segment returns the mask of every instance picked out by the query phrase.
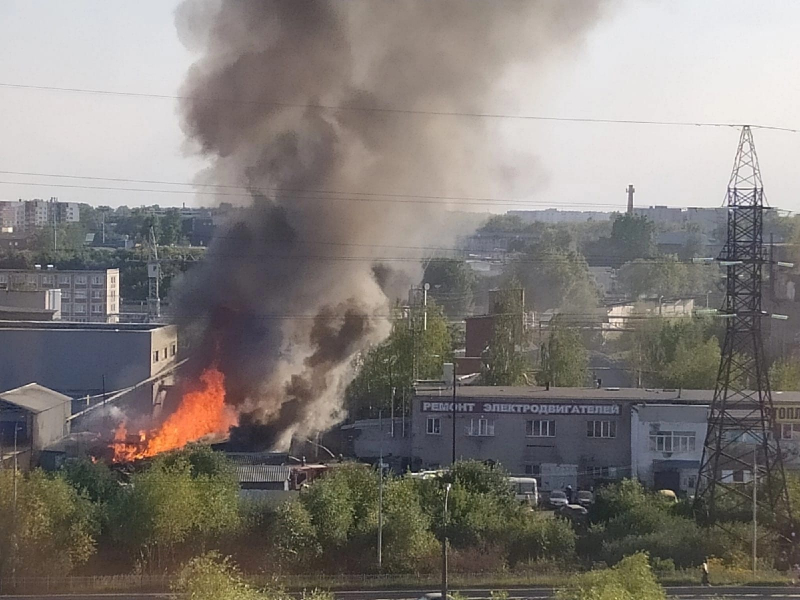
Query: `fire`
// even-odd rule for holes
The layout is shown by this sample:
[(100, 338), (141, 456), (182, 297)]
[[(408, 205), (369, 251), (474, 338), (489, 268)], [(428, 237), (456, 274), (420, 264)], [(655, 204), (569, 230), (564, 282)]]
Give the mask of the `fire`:
[(234, 413), (225, 403), (225, 379), (223, 373), (214, 365), (205, 370), (200, 377), (202, 389), (185, 393), (176, 411), (169, 416), (159, 428), (149, 431), (139, 430), (137, 440), (131, 440), (126, 423), (121, 423), (116, 430), (112, 445), (114, 462), (125, 462), (153, 456), (166, 451), (183, 447), (188, 443), (208, 435), (226, 433), (236, 422)]

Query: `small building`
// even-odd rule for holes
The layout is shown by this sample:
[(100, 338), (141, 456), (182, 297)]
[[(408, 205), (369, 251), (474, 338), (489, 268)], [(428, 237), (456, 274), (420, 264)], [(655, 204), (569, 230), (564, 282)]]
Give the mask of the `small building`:
[(243, 464), (235, 464), (234, 468), (241, 490), (250, 492), (257, 491), (289, 491), (290, 487), (290, 477), (291, 471), (289, 467), (285, 465)]
[(650, 404), (632, 406), (631, 427), (631, 450), (633, 475), (650, 488), (671, 490), (677, 493), (691, 493), (696, 486), (707, 428), (709, 405)]
[(32, 383), (15, 389), (0, 393), (0, 458), (0, 466), (10, 466), (6, 463), (13, 462), (16, 448), (16, 460), (20, 468), (30, 468), (37, 463), (39, 455), (49, 446), (63, 439), (69, 432), (69, 418), (72, 398), (35, 383)]
[[(9, 320), (41, 320), (45, 321), (61, 319), (61, 289), (31, 290), (7, 290), (0, 290), (0, 319)], [(29, 315), (28, 319), (23, 316), (14, 318), (13, 314)]]

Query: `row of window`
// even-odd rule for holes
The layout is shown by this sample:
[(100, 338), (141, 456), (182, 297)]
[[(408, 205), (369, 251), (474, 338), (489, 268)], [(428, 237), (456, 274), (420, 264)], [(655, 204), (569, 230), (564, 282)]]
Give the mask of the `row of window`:
[[(615, 438), (617, 431), (617, 421), (601, 420), (589, 420), (587, 424), (587, 437), (594, 438)], [(526, 420), (526, 437), (556, 437), (556, 420)], [(495, 436), (495, 424), (494, 419), (481, 418), (471, 418), (465, 429), (468, 436)], [(441, 417), (427, 417), (426, 433), (430, 435), (441, 435)]]
[[(73, 304), (67, 303), (63, 303), (61, 308), (62, 314), (85, 314), (87, 311), (87, 307), (85, 304), (77, 303)], [(91, 314), (105, 314), (105, 305), (101, 304), (91, 304), (90, 310)], [(111, 304), (111, 313), (116, 312), (116, 304)]]
[(661, 431), (650, 436), (650, 450), (660, 452), (670, 452), (674, 453), (695, 451), (696, 447), (696, 432), (688, 431), (689, 432), (673, 431)]
[[(79, 289), (75, 289), (74, 294), (68, 289), (64, 289), (61, 294), (62, 300), (83, 300), (87, 299), (87, 290)], [(92, 289), (90, 295), (92, 300), (102, 300), (106, 299), (106, 293), (102, 290)], [(116, 298), (116, 294), (112, 293), (108, 295), (111, 299)]]
[[(74, 285), (79, 286), (85, 286), (90, 279), (93, 286), (101, 286), (105, 284), (105, 275), (93, 275), (89, 277), (85, 275), (41, 274), (11, 274), (11, 282), (17, 284), (38, 285), (40, 276), (42, 287), (54, 287), (56, 284), (66, 286), (71, 286), (74, 280)], [(6, 273), (0, 273), (0, 285), (9, 283), (9, 275)], [(116, 286), (116, 276), (110, 276), (110, 286)]]
[[(585, 474), (594, 479), (613, 479), (618, 477), (617, 467), (605, 466), (595, 466), (586, 468)], [(538, 464), (526, 464), (524, 467), (524, 471), (526, 475), (531, 475), (537, 477), (541, 476), (541, 466)]]
[(174, 357), (177, 353), (177, 343), (173, 343), (170, 349), (172, 354), (168, 354), (168, 348), (166, 347), (162, 350), (157, 350), (153, 351), (153, 363), (157, 363), (161, 360), (164, 360), (171, 356)]

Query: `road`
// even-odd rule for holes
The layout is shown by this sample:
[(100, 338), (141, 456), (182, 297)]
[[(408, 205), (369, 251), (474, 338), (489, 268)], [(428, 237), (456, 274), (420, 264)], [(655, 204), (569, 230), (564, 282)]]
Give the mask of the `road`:
[[(782, 600), (800, 599), (800, 588), (784, 587), (672, 587), (666, 589), (669, 597), (684, 600), (697, 600), (714, 598), (734, 600), (765, 600), (769, 599)], [(149, 593), (127, 593), (111, 594), (98, 594), (21, 595), (12, 595), (0, 596), (4, 600), (171, 600), (175, 597), (169, 594)], [(338, 591), (334, 593), (336, 600), (415, 600), (430, 590), (358, 590), (354, 591)], [(553, 598), (553, 590), (545, 588), (510, 589), (509, 600), (532, 600)], [(485, 600), (490, 597), (491, 589), (465, 589), (458, 591), (470, 600)]]

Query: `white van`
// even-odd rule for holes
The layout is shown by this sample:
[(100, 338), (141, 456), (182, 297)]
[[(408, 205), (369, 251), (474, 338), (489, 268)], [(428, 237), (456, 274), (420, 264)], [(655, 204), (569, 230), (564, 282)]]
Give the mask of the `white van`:
[(538, 506), (539, 498), (538, 484), (536, 479), (531, 477), (509, 477), (508, 479), (514, 491), (516, 500), (527, 504), (532, 507)]

